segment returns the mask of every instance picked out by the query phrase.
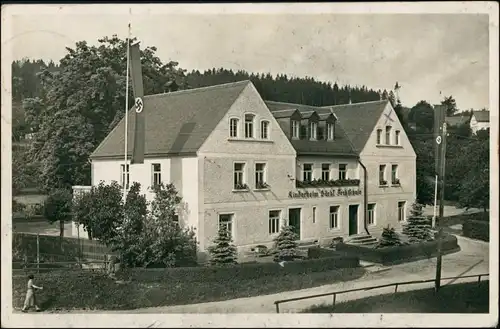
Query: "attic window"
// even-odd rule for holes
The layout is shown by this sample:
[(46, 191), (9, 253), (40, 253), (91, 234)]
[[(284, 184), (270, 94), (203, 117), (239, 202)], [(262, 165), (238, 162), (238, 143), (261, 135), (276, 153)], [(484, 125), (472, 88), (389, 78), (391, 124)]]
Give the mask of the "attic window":
[(264, 120), (262, 121), (261, 122), (261, 139), (269, 139), (269, 121)]
[(230, 137), (234, 137), (232, 138), (238, 137), (238, 128), (239, 120), (236, 118), (231, 118), (230, 121)]
[(327, 140), (334, 140), (335, 138), (335, 127), (333, 123), (328, 123), (327, 126)]
[(310, 136), (309, 136), (311, 140), (316, 140), (317, 138), (317, 123), (315, 122), (310, 122), (309, 124), (309, 128)]
[(254, 115), (252, 114), (245, 114), (245, 138), (253, 138), (254, 136)]
[(386, 136), (385, 141), (387, 145), (390, 145), (391, 143), (391, 131), (392, 127), (390, 126), (386, 126), (386, 132), (385, 130)]
[(291, 125), (291, 134), (292, 138), (299, 138), (300, 130), (300, 122), (296, 120), (292, 120)]

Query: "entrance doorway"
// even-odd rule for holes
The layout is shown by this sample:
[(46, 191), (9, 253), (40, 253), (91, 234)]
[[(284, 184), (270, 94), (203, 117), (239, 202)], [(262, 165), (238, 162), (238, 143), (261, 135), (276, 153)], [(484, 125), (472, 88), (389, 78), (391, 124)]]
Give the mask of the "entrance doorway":
[(301, 208), (290, 208), (288, 214), (289, 224), (292, 228), (293, 232), (297, 235), (297, 240), (300, 240), (300, 232), (301, 212)]
[(358, 233), (358, 213), (359, 205), (349, 205), (349, 235), (353, 235)]

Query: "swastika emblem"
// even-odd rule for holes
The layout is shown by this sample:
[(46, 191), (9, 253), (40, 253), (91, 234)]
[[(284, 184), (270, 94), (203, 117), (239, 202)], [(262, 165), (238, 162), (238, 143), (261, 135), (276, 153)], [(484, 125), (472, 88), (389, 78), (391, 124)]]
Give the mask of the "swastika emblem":
[(135, 109), (137, 113), (141, 113), (143, 109), (143, 102), (141, 98), (139, 97), (135, 99)]

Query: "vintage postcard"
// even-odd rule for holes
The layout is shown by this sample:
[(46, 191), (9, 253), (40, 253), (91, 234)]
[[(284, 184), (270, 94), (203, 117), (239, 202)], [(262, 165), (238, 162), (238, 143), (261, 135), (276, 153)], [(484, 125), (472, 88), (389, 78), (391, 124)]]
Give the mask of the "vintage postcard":
[(2, 5), (2, 140), (2, 327), (495, 327), (498, 323), (498, 2), (357, 3), (54, 4)]

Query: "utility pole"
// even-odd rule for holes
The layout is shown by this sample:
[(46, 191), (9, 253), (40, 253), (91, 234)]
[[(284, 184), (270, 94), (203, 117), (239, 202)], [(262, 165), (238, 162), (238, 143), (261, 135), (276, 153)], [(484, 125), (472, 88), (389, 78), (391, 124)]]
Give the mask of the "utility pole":
[(438, 231), (437, 244), (437, 256), (436, 273), (435, 290), (437, 293), (440, 288), (441, 275), (442, 263), (442, 243), (443, 229), (442, 225), (444, 214), (444, 206), (445, 184), (445, 175), (446, 153), (446, 145), (447, 135), (446, 122), (443, 122), (442, 131), (442, 143), (440, 155), (440, 159), (439, 163), (440, 167), (439, 173), (441, 185), (440, 191), (439, 212), (439, 219), (437, 222)]

